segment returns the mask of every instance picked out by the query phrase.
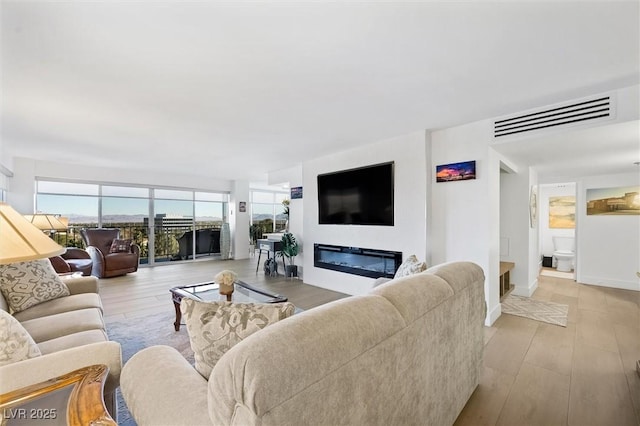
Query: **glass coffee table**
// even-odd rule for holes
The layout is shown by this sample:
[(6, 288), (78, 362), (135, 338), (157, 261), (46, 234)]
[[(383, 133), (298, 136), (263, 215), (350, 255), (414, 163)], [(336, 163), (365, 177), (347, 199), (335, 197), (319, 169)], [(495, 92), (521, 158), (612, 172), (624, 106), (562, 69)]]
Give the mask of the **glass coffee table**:
[(242, 303), (276, 303), (285, 302), (289, 299), (281, 295), (270, 293), (262, 289), (259, 289), (241, 281), (235, 281), (234, 285), (235, 289), (232, 295), (225, 296), (220, 294), (218, 284), (214, 282), (205, 282), (196, 284), (174, 287), (170, 289), (175, 310), (176, 318), (174, 324), (175, 330), (179, 331), (181, 323), (181, 316), (180, 303), (183, 297), (188, 297), (196, 300), (207, 301), (230, 301)]

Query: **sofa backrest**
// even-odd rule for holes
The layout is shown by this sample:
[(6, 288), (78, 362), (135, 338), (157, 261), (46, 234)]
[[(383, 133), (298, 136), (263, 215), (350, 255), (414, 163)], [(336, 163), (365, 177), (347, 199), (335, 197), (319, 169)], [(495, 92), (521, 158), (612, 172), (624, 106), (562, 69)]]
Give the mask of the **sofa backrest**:
[(213, 424), (259, 424), (263, 425), (302, 424), (452, 424), (479, 382), (483, 348), (484, 276), (481, 268), (474, 264), (460, 262), (440, 266), (419, 274), (391, 281), (376, 288), (367, 295), (350, 297), (318, 307), (272, 325), (249, 337), (226, 353), (216, 365), (209, 379), (209, 409)]
[(104, 254), (108, 254), (113, 240), (119, 238), (120, 229), (114, 228), (100, 228), (96, 229), (81, 229), (81, 235), (85, 246), (93, 246), (99, 249)]

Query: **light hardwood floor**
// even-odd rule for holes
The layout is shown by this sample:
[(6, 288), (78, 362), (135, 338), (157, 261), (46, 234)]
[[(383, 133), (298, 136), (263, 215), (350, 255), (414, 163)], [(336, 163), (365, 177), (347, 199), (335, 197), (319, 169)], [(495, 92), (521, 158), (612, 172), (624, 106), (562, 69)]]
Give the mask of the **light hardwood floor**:
[[(535, 298), (569, 305), (569, 325), (565, 328), (509, 315), (502, 315), (492, 327), (485, 329), (484, 369), (480, 384), (456, 422), (456, 426), (477, 425), (640, 425), (640, 379), (635, 371), (635, 363), (640, 357), (640, 293), (579, 284), (567, 279), (540, 276)], [(214, 275), (222, 269), (233, 269), (243, 281), (284, 295), (299, 308), (306, 309), (348, 296), (308, 285), (299, 280), (265, 277), (263, 270), (255, 271), (257, 258), (246, 260), (205, 260), (142, 268), (136, 273), (121, 277), (100, 280), (100, 289), (107, 322), (174, 310), (168, 290), (173, 286), (212, 280)]]

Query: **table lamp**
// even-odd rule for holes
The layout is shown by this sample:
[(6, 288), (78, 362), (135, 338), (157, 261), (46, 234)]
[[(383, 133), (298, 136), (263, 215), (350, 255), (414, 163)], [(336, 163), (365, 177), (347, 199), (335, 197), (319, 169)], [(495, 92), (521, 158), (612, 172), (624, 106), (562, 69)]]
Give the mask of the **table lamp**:
[(7, 264), (56, 256), (63, 253), (67, 250), (59, 245), (24, 217), (7, 204), (0, 202), (0, 264)]

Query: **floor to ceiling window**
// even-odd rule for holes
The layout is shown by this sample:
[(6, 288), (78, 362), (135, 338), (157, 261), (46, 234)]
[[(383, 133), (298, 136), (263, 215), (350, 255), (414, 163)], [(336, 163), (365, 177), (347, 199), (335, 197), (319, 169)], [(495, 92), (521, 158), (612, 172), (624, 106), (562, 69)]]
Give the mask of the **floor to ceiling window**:
[(67, 232), (59, 232), (53, 235), (61, 245), (84, 247), (78, 230), (85, 228), (118, 228), (122, 238), (129, 238), (141, 247), (141, 263), (151, 263), (191, 259), (201, 256), (214, 254), (221, 224), (225, 220), (228, 206), (228, 193), (201, 192), (187, 189), (181, 190), (146, 187), (38, 180), (36, 195), (36, 212), (58, 215), (68, 218), (69, 226)]
[(130, 239), (136, 242), (140, 248), (140, 255), (142, 263), (147, 263), (149, 252), (148, 226), (145, 226), (149, 216), (150, 200), (150, 190), (146, 188), (101, 185), (101, 209), (100, 222), (102, 227), (107, 228), (119, 228), (121, 238)]
[(251, 193), (251, 224), (261, 228), (261, 232), (266, 233), (279, 232), (284, 230), (286, 226), (287, 216), (285, 213), (285, 207), (282, 202), (289, 199), (289, 194), (286, 192), (279, 192), (259, 190), (253, 190)]

